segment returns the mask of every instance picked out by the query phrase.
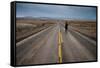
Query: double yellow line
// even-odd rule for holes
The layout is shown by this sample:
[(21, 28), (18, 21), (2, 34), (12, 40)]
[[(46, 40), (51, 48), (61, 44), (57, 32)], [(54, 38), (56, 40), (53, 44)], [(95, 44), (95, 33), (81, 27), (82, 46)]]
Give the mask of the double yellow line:
[(62, 45), (63, 41), (61, 32), (59, 30), (58, 37), (58, 53), (59, 59), (59, 63), (62, 63)]

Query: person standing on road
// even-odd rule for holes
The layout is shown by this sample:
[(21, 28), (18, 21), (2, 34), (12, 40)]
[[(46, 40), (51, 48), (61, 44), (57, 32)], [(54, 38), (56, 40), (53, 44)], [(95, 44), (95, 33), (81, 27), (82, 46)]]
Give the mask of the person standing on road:
[(66, 21), (65, 26), (65, 31), (69, 30), (68, 29), (68, 23)]

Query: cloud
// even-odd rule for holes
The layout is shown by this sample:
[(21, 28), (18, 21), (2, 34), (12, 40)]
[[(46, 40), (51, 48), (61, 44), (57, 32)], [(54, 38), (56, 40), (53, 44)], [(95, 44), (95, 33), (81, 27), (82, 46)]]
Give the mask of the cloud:
[(95, 8), (91, 7), (83, 7), (73, 6), (69, 6), (55, 5), (51, 5), (39, 4), (35, 4), (21, 3), (17, 3), (17, 16), (21, 16), (26, 17), (24, 16), (38, 17), (43, 17), (58, 18), (65, 19), (65, 18), (80, 19), (96, 19), (96, 8), (94, 7)]

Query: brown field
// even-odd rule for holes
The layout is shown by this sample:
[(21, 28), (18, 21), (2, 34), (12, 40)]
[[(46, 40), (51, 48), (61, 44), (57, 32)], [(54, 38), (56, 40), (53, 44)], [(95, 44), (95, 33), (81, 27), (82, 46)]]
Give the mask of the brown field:
[(38, 32), (44, 29), (49, 27), (50, 26), (54, 24), (54, 21), (42, 20), (37, 20), (33, 19), (35, 20), (30, 19), (32, 20), (26, 19), (17, 19), (16, 22), (16, 40), (17, 42), (20, 41), (25, 38)]
[(74, 29), (75, 30), (93, 39), (96, 40), (96, 21), (82, 21), (78, 20), (80, 21), (76, 20), (78, 21), (66, 21), (70, 24), (69, 25), (73, 27)]

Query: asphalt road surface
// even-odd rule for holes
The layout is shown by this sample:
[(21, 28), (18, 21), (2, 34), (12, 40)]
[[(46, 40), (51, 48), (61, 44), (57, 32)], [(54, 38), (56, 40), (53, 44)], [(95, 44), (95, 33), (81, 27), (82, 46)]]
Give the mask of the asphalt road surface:
[(41, 64), (58, 63), (73, 62), (88, 61), (95, 61), (96, 59), (96, 50), (97, 46), (96, 45), (96, 41), (93, 40), (73, 30), (72, 27), (69, 26), (67, 31), (65, 31), (65, 29), (63, 25), (59, 23), (57, 24), (56, 24), (47, 28), (48, 29), (45, 29), (27, 38), (17, 43), (16, 44), (16, 64), (18, 65), (22, 65), (37, 64)]

